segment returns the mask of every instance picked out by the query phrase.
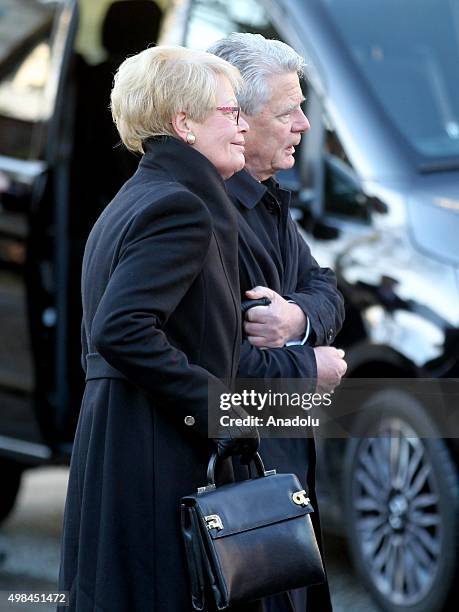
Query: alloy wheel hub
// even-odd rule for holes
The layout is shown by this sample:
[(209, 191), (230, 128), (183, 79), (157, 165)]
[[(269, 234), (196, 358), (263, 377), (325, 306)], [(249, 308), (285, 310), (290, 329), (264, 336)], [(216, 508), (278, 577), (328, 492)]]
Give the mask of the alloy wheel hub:
[(406, 497), (401, 493), (399, 494), (395, 494), (390, 500), (388, 504), (388, 521), (392, 528), (396, 531), (401, 531), (405, 526), (407, 517), (408, 507), (408, 503)]
[(435, 476), (423, 442), (407, 423), (398, 418), (391, 418), (382, 420), (381, 437), (362, 439), (357, 451), (352, 488), (356, 532), (361, 553), (373, 583), (386, 599), (396, 605), (413, 606), (420, 602), (430, 589), (438, 569), (442, 537), (438, 491)]

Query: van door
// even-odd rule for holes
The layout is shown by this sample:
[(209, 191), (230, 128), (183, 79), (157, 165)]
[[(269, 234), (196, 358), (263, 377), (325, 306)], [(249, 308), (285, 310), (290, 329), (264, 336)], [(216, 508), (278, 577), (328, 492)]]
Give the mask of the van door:
[(66, 379), (65, 332), (67, 269), (68, 264), (66, 226), (68, 192), (69, 126), (71, 119), (71, 100), (68, 96), (68, 74), (77, 21), (77, 1), (71, 0), (17, 2), (13, 0), (0, 0), (0, 384), (0, 454), (12, 454), (24, 457), (24, 461), (48, 459), (55, 441), (61, 412), (66, 398)]

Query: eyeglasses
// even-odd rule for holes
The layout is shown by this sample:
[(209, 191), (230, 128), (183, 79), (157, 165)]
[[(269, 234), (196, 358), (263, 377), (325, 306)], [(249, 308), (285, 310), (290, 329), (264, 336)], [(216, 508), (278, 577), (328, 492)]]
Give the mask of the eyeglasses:
[(239, 122), (240, 112), (240, 107), (238, 106), (220, 106), (222, 107), (218, 107), (215, 109), (224, 113), (229, 118), (230, 118), (235, 121), (235, 122), (237, 126)]

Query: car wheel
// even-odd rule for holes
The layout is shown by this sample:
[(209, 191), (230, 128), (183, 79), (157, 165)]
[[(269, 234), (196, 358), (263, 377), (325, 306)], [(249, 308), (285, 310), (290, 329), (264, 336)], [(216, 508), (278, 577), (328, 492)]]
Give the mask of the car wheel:
[[(352, 438), (347, 447), (343, 484), (349, 547), (357, 570), (383, 609), (392, 612), (438, 612), (458, 608), (451, 603), (457, 578), (459, 541), (459, 487), (457, 469), (446, 442), (439, 438), (435, 425), (419, 401), (405, 392), (395, 389), (388, 389), (374, 394), (362, 407), (355, 431), (358, 437)], [(374, 431), (376, 422), (380, 437), (365, 438), (365, 432)], [(431, 433), (430, 437), (419, 438), (418, 430)]]
[(23, 468), (16, 463), (8, 459), (0, 458), (0, 523), (4, 521), (13, 509), (20, 486)]

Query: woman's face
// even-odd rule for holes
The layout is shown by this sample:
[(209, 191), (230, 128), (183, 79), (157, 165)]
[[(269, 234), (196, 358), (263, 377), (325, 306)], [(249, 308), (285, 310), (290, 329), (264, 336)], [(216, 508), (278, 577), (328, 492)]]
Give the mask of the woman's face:
[(188, 120), (188, 124), (196, 138), (193, 147), (208, 158), (214, 165), (225, 180), (242, 169), (245, 163), (244, 152), (244, 134), (249, 128), (248, 124), (241, 116), (237, 125), (235, 114), (225, 110), (216, 110), (217, 107), (237, 107), (238, 105), (233, 89), (228, 79), (221, 74), (218, 78), (215, 109), (204, 122), (200, 123)]

